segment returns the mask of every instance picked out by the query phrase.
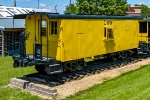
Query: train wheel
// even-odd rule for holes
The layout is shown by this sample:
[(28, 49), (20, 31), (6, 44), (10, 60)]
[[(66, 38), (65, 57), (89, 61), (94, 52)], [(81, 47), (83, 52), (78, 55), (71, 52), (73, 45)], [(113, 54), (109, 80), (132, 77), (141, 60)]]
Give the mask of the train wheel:
[(35, 65), (35, 68), (38, 72), (39, 73), (43, 74), (46, 73), (45, 68), (45, 66), (41, 65)]
[(123, 60), (128, 58), (128, 52), (126, 51), (122, 51), (122, 53), (121, 51), (119, 55), (120, 59), (122, 59)]
[(84, 59), (80, 61), (78, 61), (78, 65), (77, 69), (79, 70), (83, 69), (84, 66), (86, 66), (86, 64), (84, 60)]
[(63, 64), (63, 68), (66, 69), (63, 71), (69, 72), (78, 71), (76, 70), (81, 70), (85, 64), (84, 61), (85, 60), (79, 60), (77, 61), (66, 62)]
[(77, 70), (75, 65), (77, 65), (73, 62), (68, 62), (64, 63), (64, 66), (63, 66), (65, 70), (65, 72), (72, 72)]

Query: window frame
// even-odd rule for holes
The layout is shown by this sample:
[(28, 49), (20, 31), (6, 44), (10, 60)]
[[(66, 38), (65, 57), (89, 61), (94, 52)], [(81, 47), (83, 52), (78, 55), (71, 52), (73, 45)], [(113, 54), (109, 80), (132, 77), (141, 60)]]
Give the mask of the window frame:
[[(148, 30), (146, 29), (148, 29), (148, 25), (147, 22), (139, 22), (139, 33), (144, 34), (148, 32)], [(143, 28), (144, 27), (145, 27), (147, 28)], [(144, 26), (144, 24), (145, 24), (145, 25)]]
[[(40, 36), (47, 36), (48, 30), (48, 21), (44, 19), (38, 21), (39, 25), (39, 31), (40, 29), (39, 33), (40, 31)], [(42, 22), (45, 21), (46, 25), (46, 27), (44, 27), (43, 26)], [(43, 28), (44, 28), (44, 32), (43, 32)], [(45, 34), (42, 34), (44, 33), (45, 31)]]
[[(49, 35), (56, 36), (58, 35), (58, 21), (56, 20), (51, 20), (53, 21), (49, 21)], [(56, 23), (57, 23), (57, 24), (56, 25)]]
[[(105, 40), (114, 40), (114, 35), (115, 31), (114, 33), (114, 27), (112, 26), (108, 26), (104, 27), (104, 36)], [(109, 32), (108, 34), (109, 31), (107, 30), (111, 30), (112, 33), (110, 34), (112, 35), (111, 38)]]

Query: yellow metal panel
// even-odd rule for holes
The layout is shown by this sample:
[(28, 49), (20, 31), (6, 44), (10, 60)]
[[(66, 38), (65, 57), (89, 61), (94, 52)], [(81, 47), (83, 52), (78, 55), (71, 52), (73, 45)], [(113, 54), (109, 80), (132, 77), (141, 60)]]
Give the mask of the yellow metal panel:
[(62, 32), (61, 23), (60, 25), (61, 21), (59, 20), (53, 20), (49, 19), (49, 22), (53, 21), (57, 21), (58, 25), (56, 26), (58, 27), (57, 32), (58, 30), (57, 35), (51, 35), (51, 31), (50, 22), (49, 25), (48, 35), (49, 33), (48, 37), (49, 35), (48, 39), (49, 37), (48, 42), (49, 46), (48, 44), (49, 49), (48, 53), (49, 51), (49, 57), (51, 57), (55, 58), (60, 61), (61, 61), (62, 57), (61, 53), (62, 49), (62, 43), (61, 30)]
[(139, 35), (139, 41), (145, 42), (148, 43), (148, 33), (139, 33), (138, 37)]
[[(115, 38), (116, 51), (121, 51), (129, 49), (136, 48), (138, 44), (138, 40), (137, 33), (138, 35), (137, 29), (138, 31), (137, 25), (137, 21), (131, 20), (126, 20), (122, 21), (121, 20), (117, 21), (113, 21), (113, 25), (116, 27)], [(135, 25), (133, 26), (130, 25)]]
[(26, 29), (26, 33), (25, 33), (27, 37), (26, 44), (26, 54), (28, 55), (33, 54), (33, 47), (34, 39), (34, 35), (33, 31), (30, 31), (36, 28), (33, 26), (35, 26), (34, 19), (35, 21), (34, 17), (30, 16), (27, 16), (26, 19), (26, 25), (25, 23)]
[(80, 19), (77, 19), (73, 20), (62, 20), (63, 26), (63, 30), (62, 35), (64, 43), (64, 51), (62, 51), (62, 53), (64, 52), (64, 57), (62, 60), (62, 61), (66, 61), (70, 60), (79, 59), (87, 57), (90, 57), (108, 53), (120, 51), (136, 48), (138, 47), (138, 21), (136, 20), (112, 20), (112, 25), (114, 28), (114, 40), (111, 40), (105, 41), (104, 34), (104, 20), (97, 20), (99, 19), (91, 20), (92, 19), (86, 20)]

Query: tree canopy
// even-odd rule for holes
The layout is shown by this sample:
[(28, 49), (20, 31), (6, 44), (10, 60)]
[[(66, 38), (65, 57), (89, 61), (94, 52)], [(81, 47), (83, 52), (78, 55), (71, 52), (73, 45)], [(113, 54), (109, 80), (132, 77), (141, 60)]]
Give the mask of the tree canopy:
[(63, 12), (66, 14), (76, 14), (77, 12), (77, 6), (76, 8), (75, 4), (69, 4), (71, 5), (67, 6), (65, 11)]
[(143, 4), (139, 5), (140, 4), (135, 4), (135, 6), (137, 6), (141, 7), (142, 11), (140, 12), (142, 12), (142, 16), (145, 17), (146, 17), (150, 16), (150, 8), (148, 8), (148, 6)]
[(65, 13), (68, 14), (86, 14), (84, 15), (88, 14), (89, 16), (89, 14), (100, 15), (123, 15), (127, 14), (124, 12), (128, 9), (129, 5), (128, 3), (127, 5), (127, 0), (76, 0), (76, 3), (72, 5), (67, 6), (66, 9)]

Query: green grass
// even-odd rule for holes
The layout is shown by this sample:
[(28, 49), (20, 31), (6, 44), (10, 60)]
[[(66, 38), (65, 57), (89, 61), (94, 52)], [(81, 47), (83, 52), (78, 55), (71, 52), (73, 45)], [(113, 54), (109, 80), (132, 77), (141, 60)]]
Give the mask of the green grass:
[(13, 61), (11, 57), (0, 57), (0, 100), (36, 100), (40, 99), (40, 98), (36, 96), (32, 96), (31, 94), (21, 91), (23, 90), (18, 89), (14, 89), (7, 87), (4, 86), (8, 85), (11, 78), (18, 77), (29, 74), (34, 73), (36, 72), (34, 68), (35, 67), (30, 67), (18, 68), (14, 68), (12, 67), (13, 63)]
[(85, 60), (84, 58), (85, 62), (90, 62), (95, 60), (91, 58), (85, 58)]
[(14, 89), (6, 87), (0, 87), (0, 100), (40, 100), (40, 98), (36, 96), (32, 96), (32, 95), (26, 92), (24, 92), (19, 89)]
[(35, 67), (31, 67), (17, 68), (13, 68), (13, 61), (11, 57), (0, 57), (0, 86), (5, 85), (7, 85), (9, 82), (10, 78), (18, 77), (21, 76), (29, 74), (34, 73), (36, 72), (34, 68)]
[[(80, 92), (73, 96), (71, 96), (65, 99), (66, 100), (109, 100), (124, 100), (129, 99), (134, 100), (141, 99), (150, 100), (150, 65), (146, 65), (148, 66), (143, 66), (143, 67), (135, 71), (132, 71), (122, 75), (116, 78), (111, 80), (107, 80), (102, 84), (100, 84), (90, 88), (90, 89), (83, 91)], [(40, 100), (40, 98), (36, 96), (32, 96), (32, 95), (19, 89), (13, 89), (8, 87), (4, 87), (9, 83), (10, 78), (17, 77), (29, 74), (34, 73), (36, 72), (34, 68), (35, 67), (18, 68), (14, 68), (12, 67), (13, 61), (11, 57), (0, 57), (0, 100)]]
[(107, 81), (102, 84), (100, 84), (90, 88), (90, 89), (83, 91), (80, 92), (73, 96), (71, 96), (65, 99), (66, 100), (124, 100), (128, 99), (133, 100), (139, 100), (143, 99), (146, 100), (150, 100), (150, 65), (146, 65), (148, 66), (143, 66), (143, 67), (135, 71), (132, 71), (122, 75), (114, 79)]

